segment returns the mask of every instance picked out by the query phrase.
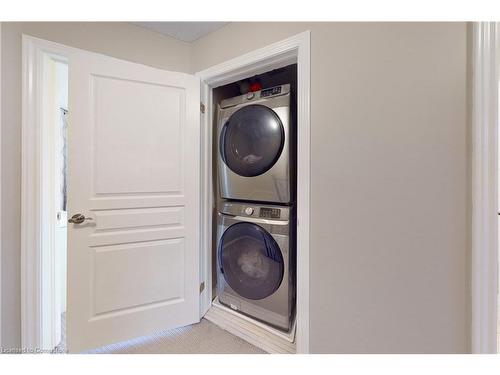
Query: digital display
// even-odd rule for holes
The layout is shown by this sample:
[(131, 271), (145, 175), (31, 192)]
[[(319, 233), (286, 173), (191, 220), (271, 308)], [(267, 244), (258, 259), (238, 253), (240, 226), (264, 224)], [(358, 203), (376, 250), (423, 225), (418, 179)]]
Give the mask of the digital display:
[(274, 208), (260, 208), (259, 216), (263, 218), (268, 218), (279, 219), (280, 217), (280, 209)]
[(277, 86), (272, 88), (263, 90), (261, 92), (260, 97), (265, 97), (273, 95), (276, 95), (281, 93), (281, 86)]

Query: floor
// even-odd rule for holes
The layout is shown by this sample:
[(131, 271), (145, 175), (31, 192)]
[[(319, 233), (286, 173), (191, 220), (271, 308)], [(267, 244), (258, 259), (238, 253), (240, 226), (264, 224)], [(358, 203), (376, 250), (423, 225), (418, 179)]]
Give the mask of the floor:
[[(134, 339), (106, 346), (86, 352), (88, 354), (266, 354), (264, 351), (222, 329), (203, 318), (200, 323), (188, 326), (170, 330), (161, 331), (155, 334)], [(64, 353), (65, 341), (65, 328), (63, 328), (63, 338), (61, 343), (57, 348)], [(65, 314), (63, 314), (63, 327), (65, 327)]]
[(54, 354), (62, 354), (66, 353), (66, 312), (61, 313), (61, 342), (56, 346), (52, 352)]

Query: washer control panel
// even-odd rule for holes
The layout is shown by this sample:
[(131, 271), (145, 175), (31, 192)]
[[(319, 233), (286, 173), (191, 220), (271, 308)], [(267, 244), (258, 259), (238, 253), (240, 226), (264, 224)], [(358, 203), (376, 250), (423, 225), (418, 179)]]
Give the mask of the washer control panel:
[(275, 219), (279, 219), (281, 215), (281, 210), (277, 208), (268, 208), (262, 207), (260, 208), (259, 217), (266, 218)]
[(283, 206), (263, 206), (256, 204), (240, 202), (241, 203), (233, 202), (221, 202), (217, 209), (220, 215), (238, 216), (247, 217), (277, 220), (282, 221), (286, 221), (290, 220), (290, 215), (293, 207)]

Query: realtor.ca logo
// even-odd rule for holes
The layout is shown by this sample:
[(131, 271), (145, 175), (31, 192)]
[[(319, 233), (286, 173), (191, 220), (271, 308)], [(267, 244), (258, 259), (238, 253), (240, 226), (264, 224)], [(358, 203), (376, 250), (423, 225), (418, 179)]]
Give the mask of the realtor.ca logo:
[(59, 354), (68, 353), (65, 349), (57, 347), (51, 350), (44, 349), (38, 348), (25, 348), (27, 347), (19, 348), (8, 348), (0, 347), (0, 353), (3, 354), (41, 354), (46, 353)]

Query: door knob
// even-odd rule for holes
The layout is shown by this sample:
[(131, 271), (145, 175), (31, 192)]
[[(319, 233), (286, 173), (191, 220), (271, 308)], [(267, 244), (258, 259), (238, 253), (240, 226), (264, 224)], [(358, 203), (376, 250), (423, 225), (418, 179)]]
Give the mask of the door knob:
[(92, 218), (88, 218), (84, 216), (86, 215), (80, 214), (74, 214), (69, 220), (68, 218), (68, 223), (79, 224), (80, 224), (87, 220), (88, 221), (93, 220)]

